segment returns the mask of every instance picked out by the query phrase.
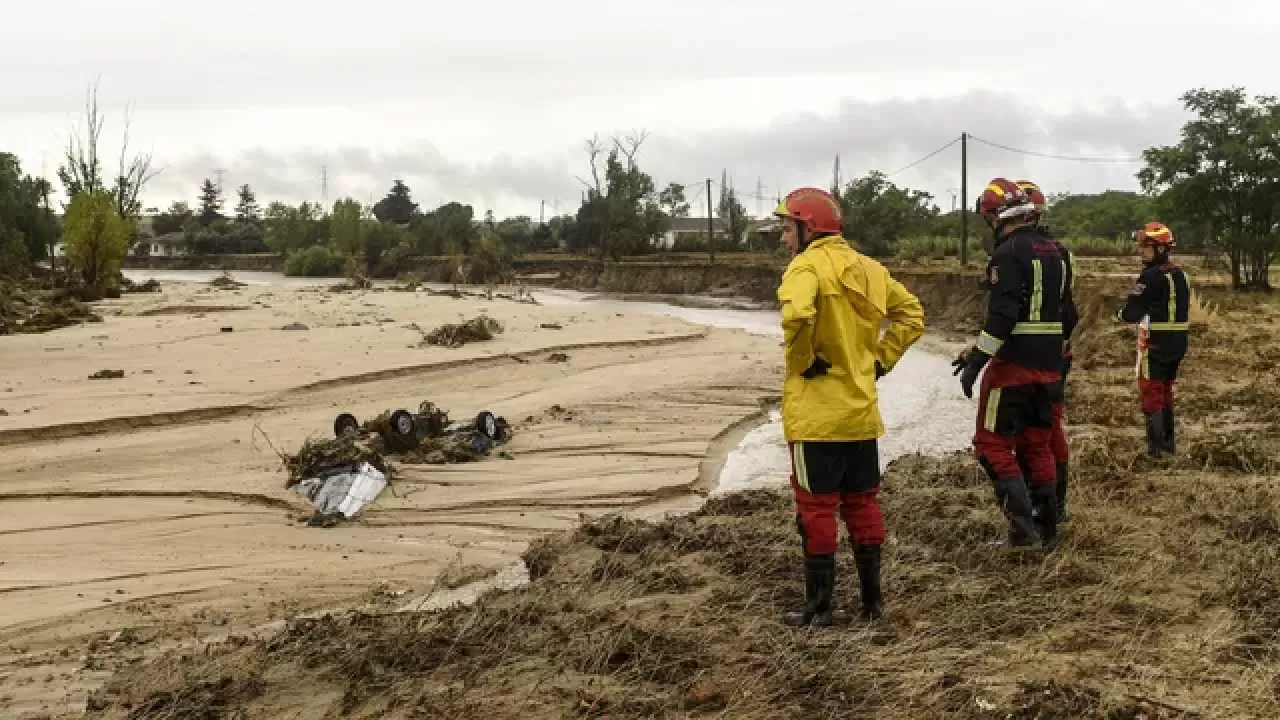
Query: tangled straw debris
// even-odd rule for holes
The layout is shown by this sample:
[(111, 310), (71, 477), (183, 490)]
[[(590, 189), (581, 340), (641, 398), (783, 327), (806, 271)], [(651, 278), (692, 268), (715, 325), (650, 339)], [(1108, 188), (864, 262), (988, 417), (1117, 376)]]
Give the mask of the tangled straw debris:
[(424, 336), (421, 346), (432, 345), (453, 348), (457, 348), (471, 342), (478, 342), (491, 340), (497, 334), (502, 333), (504, 329), (500, 322), (486, 316), (482, 315), (460, 324), (446, 324), (439, 327)]

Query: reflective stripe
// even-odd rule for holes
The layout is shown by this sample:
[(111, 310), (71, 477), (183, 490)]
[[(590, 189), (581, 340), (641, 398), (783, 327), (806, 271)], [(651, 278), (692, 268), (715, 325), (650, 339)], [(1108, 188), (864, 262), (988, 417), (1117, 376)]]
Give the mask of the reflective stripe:
[(1063, 332), (1063, 325), (1059, 322), (1020, 322), (1015, 325), (1012, 331), (1013, 335), (1061, 335)]
[(988, 355), (993, 356), (997, 354), (1005, 342), (998, 339), (984, 331), (981, 334), (975, 347), (980, 351)]
[(1168, 323), (1175, 323), (1177, 320), (1176, 314), (1177, 300), (1177, 292), (1175, 283), (1171, 273), (1165, 275), (1169, 290), (1168, 309)]
[(1002, 392), (1002, 388), (992, 388), (988, 395), (983, 428), (989, 432), (995, 432), (997, 423), (999, 404)]
[(1190, 331), (1190, 322), (1169, 322), (1165, 323), (1159, 322), (1152, 322), (1148, 328), (1152, 331)]
[(1148, 352), (1145, 350), (1141, 350), (1141, 360), (1140, 379), (1150, 379), (1150, 373)]
[(810, 487), (804, 453), (804, 442), (796, 442), (793, 446), (793, 461), (797, 482), (806, 492), (810, 492)]
[(1040, 320), (1043, 301), (1043, 269), (1041, 260), (1037, 259), (1033, 259), (1032, 263), (1033, 269), (1033, 286), (1029, 309), (1031, 322), (1037, 322)]

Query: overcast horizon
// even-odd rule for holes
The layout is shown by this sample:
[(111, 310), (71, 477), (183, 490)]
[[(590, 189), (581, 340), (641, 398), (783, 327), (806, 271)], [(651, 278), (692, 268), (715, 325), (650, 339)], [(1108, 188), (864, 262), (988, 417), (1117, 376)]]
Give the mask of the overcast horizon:
[[(656, 0), (639, 11), (583, 2), (453, 4), (388, 2), (365, 20), (362, 7), (326, 1), (257, 3), (227, 0), (216, 15), (152, 0), (126, 0), (110, 7), (77, 0), (12, 10), (0, 41), (5, 94), (0, 100), (0, 150), (18, 154), (25, 171), (54, 180), (66, 137), (82, 119), (85, 88), (100, 77), (99, 100), (107, 115), (104, 148), (106, 170), (114, 168), (125, 104), (132, 105), (132, 147), (152, 151), (162, 172), (143, 193), (147, 208), (196, 199), (199, 182), (222, 169), (230, 209), (234, 187), (249, 183), (261, 202), (320, 200), (322, 168), (328, 173), (328, 201), (347, 196), (366, 202), (383, 197), (394, 178), (403, 178), (424, 210), (454, 199), (503, 216), (575, 212), (588, 169), (582, 141), (644, 129), (651, 134), (638, 159), (660, 188), (673, 181), (687, 184), (697, 214), (704, 180), (728, 171), (750, 214), (769, 210), (769, 198), (799, 185), (829, 186), (837, 153), (845, 181), (875, 169), (890, 173), (968, 132), (983, 140), (1045, 154), (1131, 159), (1151, 145), (1175, 142), (1184, 117), (1178, 97), (1189, 88), (1243, 86), (1252, 94), (1280, 94), (1273, 37), (1280, 26), (1280, 4), (1226, 0), (1219, 3), (1087, 0), (984, 14), (970, 7), (929, 0), (898, 8), (821, 0), (791, 11), (781, 3)], [(1027, 156), (971, 142), (969, 194), (993, 175), (1036, 179), (1049, 193), (1137, 189), (1138, 163), (1087, 163)], [(892, 178), (896, 183), (928, 191), (945, 211), (960, 186), (957, 146)]]

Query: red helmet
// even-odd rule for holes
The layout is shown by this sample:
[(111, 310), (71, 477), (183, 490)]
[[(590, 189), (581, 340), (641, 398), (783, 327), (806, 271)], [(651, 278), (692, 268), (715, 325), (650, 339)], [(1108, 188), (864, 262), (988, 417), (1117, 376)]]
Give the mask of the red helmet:
[(997, 226), (1010, 219), (1023, 216), (1033, 215), (1036, 211), (1036, 207), (1023, 189), (1016, 184), (1004, 178), (994, 178), (986, 187), (978, 199), (976, 205), (976, 212), (986, 218), (993, 227)]
[(1035, 210), (1037, 214), (1042, 215), (1047, 211), (1047, 201), (1046, 197), (1036, 183), (1028, 180), (1019, 180), (1016, 184), (1025, 192), (1031, 203), (1035, 206)]
[(1142, 246), (1152, 246), (1158, 249), (1167, 249), (1175, 246), (1173, 235), (1170, 229), (1161, 222), (1152, 222), (1147, 224), (1133, 233), (1134, 242)]
[(839, 203), (833, 195), (819, 188), (805, 187), (793, 191), (782, 200), (773, 214), (779, 217), (792, 219), (804, 225), (809, 233), (842, 233), (842, 212)]

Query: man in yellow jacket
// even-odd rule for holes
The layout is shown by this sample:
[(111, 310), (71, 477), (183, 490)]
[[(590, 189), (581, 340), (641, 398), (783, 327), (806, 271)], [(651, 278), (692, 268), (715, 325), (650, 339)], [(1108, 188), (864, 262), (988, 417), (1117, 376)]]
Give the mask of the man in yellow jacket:
[(782, 413), (785, 434), (792, 455), (792, 484), (797, 506), (797, 523), (805, 554), (806, 600), (803, 609), (787, 612), (783, 620), (791, 626), (826, 626), (836, 623), (836, 553), (838, 546), (838, 513), (845, 521), (854, 550), (861, 591), (861, 616), (869, 621), (881, 616), (880, 557), (886, 529), (876, 496), (881, 482), (877, 440), (885, 432), (878, 406), (876, 383), (924, 333), (924, 315), (920, 302), (879, 263), (853, 250), (843, 237), (840, 204), (831, 194), (815, 188), (802, 188), (789, 194), (774, 213), (783, 220), (783, 240), (794, 255), (778, 288), (786, 350)]

